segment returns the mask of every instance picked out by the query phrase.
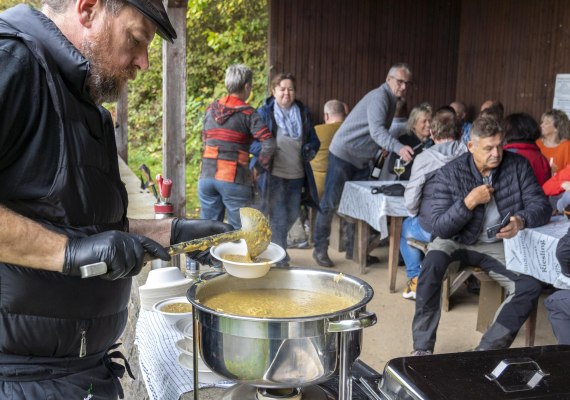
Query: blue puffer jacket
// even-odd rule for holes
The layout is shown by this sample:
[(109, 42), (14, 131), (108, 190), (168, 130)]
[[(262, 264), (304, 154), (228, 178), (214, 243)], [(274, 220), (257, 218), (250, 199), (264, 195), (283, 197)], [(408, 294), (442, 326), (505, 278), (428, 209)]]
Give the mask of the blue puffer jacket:
[[(471, 190), (483, 183), (482, 176), (476, 167), (471, 153), (466, 153), (440, 169), (433, 178), (432, 195), (431, 202), (433, 235), (445, 239), (453, 239), (464, 244), (474, 244), (477, 240), (483, 229), (485, 206), (481, 205), (470, 211), (465, 205), (464, 200)], [(536, 227), (548, 223), (552, 213), (552, 209), (546, 196), (537, 181), (528, 161), (519, 155), (504, 151), (502, 162), (494, 173), (493, 178), (494, 197), (500, 215), (505, 216), (508, 212), (522, 217), (526, 222), (526, 227)]]
[[(301, 111), (301, 115), (303, 131), (302, 136), (302, 156), (305, 175), (302, 198), (303, 204), (314, 208), (319, 209), (319, 200), (315, 180), (310, 162), (315, 156), (320, 147), (320, 142), (314, 128), (309, 109), (304, 104), (297, 100), (295, 102), (299, 107)], [(264, 105), (257, 110), (259, 114), (271, 132), (275, 137), (275, 132), (274, 127), (277, 127), (273, 114), (276, 99), (272, 96), (266, 100)], [(257, 185), (260, 191), (260, 195), (263, 203), (266, 203), (268, 197), (267, 193), (268, 187), (268, 172), (264, 171), (258, 179)], [(254, 156), (249, 166), (254, 167), (261, 148), (258, 142), (253, 142), (250, 148), (250, 151)], [(267, 211), (267, 204), (262, 204), (262, 211)], [(258, 171), (263, 171), (259, 167)]]

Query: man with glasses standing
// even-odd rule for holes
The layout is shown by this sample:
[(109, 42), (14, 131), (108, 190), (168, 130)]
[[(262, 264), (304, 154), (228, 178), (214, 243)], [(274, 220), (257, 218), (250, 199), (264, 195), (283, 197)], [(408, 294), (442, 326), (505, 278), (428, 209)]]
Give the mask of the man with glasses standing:
[(405, 161), (411, 160), (414, 152), (411, 147), (403, 145), (390, 135), (388, 131), (394, 116), (398, 99), (404, 96), (411, 80), (412, 74), (409, 66), (404, 63), (397, 63), (390, 68), (385, 83), (368, 93), (360, 100), (349, 114), (335, 135), (329, 149), (329, 159), (323, 196), (320, 202), (321, 211), (317, 216), (314, 234), (315, 247), (313, 257), (319, 266), (330, 267), (334, 266), (327, 253), (332, 219), (338, 207), (345, 181), (354, 180), (367, 180), (370, 172), (370, 164), (381, 149), (397, 153)]

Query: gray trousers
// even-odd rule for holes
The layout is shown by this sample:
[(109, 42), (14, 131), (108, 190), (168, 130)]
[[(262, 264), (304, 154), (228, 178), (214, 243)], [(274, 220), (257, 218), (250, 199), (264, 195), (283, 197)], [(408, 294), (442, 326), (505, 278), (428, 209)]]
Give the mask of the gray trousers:
[(504, 248), (502, 242), (466, 245), (451, 240), (436, 238), (428, 247), (428, 251), (423, 261), (416, 292), (416, 308), (412, 326), (414, 350), (434, 350), (437, 329), (441, 314), (441, 296), (442, 282), (450, 264), (454, 261), (460, 261), (460, 269), (470, 266), (478, 266), (505, 289), (506, 297), (496, 313), (493, 323), (483, 336), (477, 350), (483, 350), (508, 348), (511, 344), (519, 330), (535, 306), (542, 289), (541, 283), (532, 277), (507, 270), (505, 266)]
[(544, 303), (548, 312), (548, 317), (551, 323), (554, 334), (559, 344), (570, 344), (570, 290), (561, 290), (554, 293), (547, 298)]

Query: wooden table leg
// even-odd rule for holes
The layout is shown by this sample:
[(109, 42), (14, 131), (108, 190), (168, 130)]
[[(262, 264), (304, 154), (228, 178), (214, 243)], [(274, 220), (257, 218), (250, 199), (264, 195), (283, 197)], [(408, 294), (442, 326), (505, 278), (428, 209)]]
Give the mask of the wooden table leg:
[(395, 289), (399, 251), (400, 236), (401, 234), (403, 217), (392, 216), (390, 221), (389, 236), (389, 246), (388, 263), (389, 285), (389, 289), (390, 293), (394, 293)]
[(354, 234), (357, 239), (354, 250), (356, 253), (356, 260), (359, 265), (361, 274), (365, 273), (366, 269), (368, 250), (368, 240), (370, 233), (370, 229), (368, 223), (362, 220), (357, 220), (357, 232)]

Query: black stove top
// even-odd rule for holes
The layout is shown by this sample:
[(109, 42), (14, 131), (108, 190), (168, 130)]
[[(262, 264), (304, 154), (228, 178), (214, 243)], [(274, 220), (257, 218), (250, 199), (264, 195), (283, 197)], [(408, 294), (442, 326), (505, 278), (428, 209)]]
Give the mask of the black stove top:
[[(381, 374), (376, 371), (362, 361), (358, 360), (352, 365), (351, 373), (352, 379), (352, 400), (374, 400), (379, 399), (380, 394), (375, 383), (381, 378)], [(321, 385), (336, 394), (338, 394), (339, 380), (338, 374), (336, 375)]]

